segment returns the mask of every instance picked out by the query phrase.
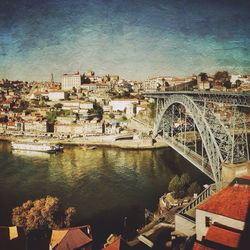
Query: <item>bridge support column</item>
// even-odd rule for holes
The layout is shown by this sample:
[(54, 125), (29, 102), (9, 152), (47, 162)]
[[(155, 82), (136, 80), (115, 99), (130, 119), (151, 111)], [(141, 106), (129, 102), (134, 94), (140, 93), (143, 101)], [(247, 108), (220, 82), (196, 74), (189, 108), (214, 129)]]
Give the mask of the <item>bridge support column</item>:
[(222, 182), (226, 184), (227, 183), (231, 182), (235, 177), (238, 177), (246, 175), (250, 175), (250, 161), (247, 161), (247, 162), (235, 164), (231, 163), (223, 163), (222, 166)]

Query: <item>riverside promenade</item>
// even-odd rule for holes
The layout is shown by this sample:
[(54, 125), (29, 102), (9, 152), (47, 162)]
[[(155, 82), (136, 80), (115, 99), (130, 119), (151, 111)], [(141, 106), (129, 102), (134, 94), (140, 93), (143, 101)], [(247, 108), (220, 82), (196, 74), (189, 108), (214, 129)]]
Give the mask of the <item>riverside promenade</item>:
[(40, 141), (43, 141), (47, 143), (59, 143), (65, 145), (74, 146), (87, 145), (85, 146), (110, 147), (114, 147), (124, 149), (147, 150), (165, 148), (169, 146), (164, 142), (162, 141), (152, 143), (152, 139), (142, 139), (120, 140), (115, 140), (114, 138), (102, 136), (96, 136), (85, 138), (66, 138), (60, 139), (47, 137), (45, 138), (36, 137), (32, 136), (14, 136), (0, 135), (0, 141), (15, 141), (24, 140), (31, 141), (36, 139)]

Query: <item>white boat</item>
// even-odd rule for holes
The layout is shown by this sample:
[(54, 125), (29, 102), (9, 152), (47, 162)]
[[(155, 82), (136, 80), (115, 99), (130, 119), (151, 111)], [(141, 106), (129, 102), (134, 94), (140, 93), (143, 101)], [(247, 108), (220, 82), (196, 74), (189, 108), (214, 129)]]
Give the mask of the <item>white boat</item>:
[(34, 151), (52, 153), (64, 150), (63, 149), (63, 146), (59, 144), (52, 144), (44, 142), (40, 142), (36, 140), (32, 141), (34, 142), (27, 141), (23, 141), (11, 142), (12, 149), (17, 150)]

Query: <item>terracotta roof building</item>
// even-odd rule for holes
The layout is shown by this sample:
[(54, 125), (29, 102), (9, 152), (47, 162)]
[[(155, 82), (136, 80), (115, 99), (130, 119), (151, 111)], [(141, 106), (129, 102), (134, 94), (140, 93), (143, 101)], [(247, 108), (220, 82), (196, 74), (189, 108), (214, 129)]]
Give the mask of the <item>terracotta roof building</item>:
[(92, 250), (92, 245), (91, 247), (92, 240), (92, 236), (90, 232), (90, 226), (81, 226), (83, 227), (65, 228), (67, 229), (53, 230), (52, 232), (50, 244), (50, 250), (79, 250), (77, 249), (86, 250)]
[(250, 242), (248, 242), (248, 248), (244, 248), (243, 243), (245, 233), (246, 234), (250, 235), (250, 226), (249, 222), (250, 218), (250, 176), (245, 176), (247, 177), (235, 178), (231, 184), (212, 196), (196, 208), (196, 238), (198, 242), (196, 242), (193, 249), (241, 249), (250, 249)]
[(128, 246), (126, 245), (124, 241), (121, 237), (122, 236), (118, 236), (111, 234), (107, 240), (107, 243), (105, 244), (103, 249), (101, 250), (128, 250)]

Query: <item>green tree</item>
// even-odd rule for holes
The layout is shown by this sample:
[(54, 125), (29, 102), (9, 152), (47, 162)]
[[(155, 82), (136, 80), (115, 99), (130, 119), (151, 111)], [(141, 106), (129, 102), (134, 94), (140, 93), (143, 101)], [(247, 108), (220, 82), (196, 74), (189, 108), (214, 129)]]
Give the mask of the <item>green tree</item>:
[(64, 105), (60, 103), (57, 103), (53, 106), (58, 110), (60, 110), (63, 106)]
[(56, 111), (52, 111), (47, 113), (47, 117), (46, 117), (48, 122), (51, 123), (52, 123), (56, 120), (57, 116), (57, 112)]
[(186, 195), (187, 191), (189, 185), (191, 180), (190, 181), (190, 176), (187, 174), (185, 173), (180, 177), (177, 175), (174, 176), (171, 180), (169, 184), (169, 191), (174, 192), (174, 197), (177, 198), (182, 198)]
[(232, 85), (232, 84), (229, 80), (225, 80), (223, 84), (223, 86), (227, 88), (228, 89), (230, 89)]
[(127, 121), (127, 118), (124, 114), (122, 117), (122, 121)]
[(181, 175), (180, 180), (180, 184), (184, 192), (185, 191), (186, 191), (191, 181), (190, 176), (186, 173), (185, 173)]
[(21, 205), (23, 206), (14, 208), (12, 211), (12, 224), (21, 227), (25, 229), (26, 233), (28, 233), (32, 230), (39, 229), (48, 229), (61, 228), (66, 226), (70, 226), (72, 216), (75, 212), (75, 210), (72, 206), (68, 208), (64, 211), (57, 197), (47, 196), (48, 197), (33, 201), (29, 200)]
[(196, 182), (195, 182), (191, 183), (191, 184), (187, 191), (190, 196), (193, 196), (195, 192), (196, 193), (199, 194), (201, 192), (201, 188), (199, 184)]
[(180, 191), (180, 177), (177, 175), (175, 175), (171, 180), (169, 184), (169, 187), (168, 188), (170, 192), (174, 192), (176, 193)]
[(202, 82), (203, 80), (203, 82), (208, 80), (208, 76), (207, 73), (201, 72), (199, 75), (201, 79)]
[(102, 119), (103, 111), (102, 107), (95, 101), (93, 105), (93, 108), (97, 117), (101, 119)]

